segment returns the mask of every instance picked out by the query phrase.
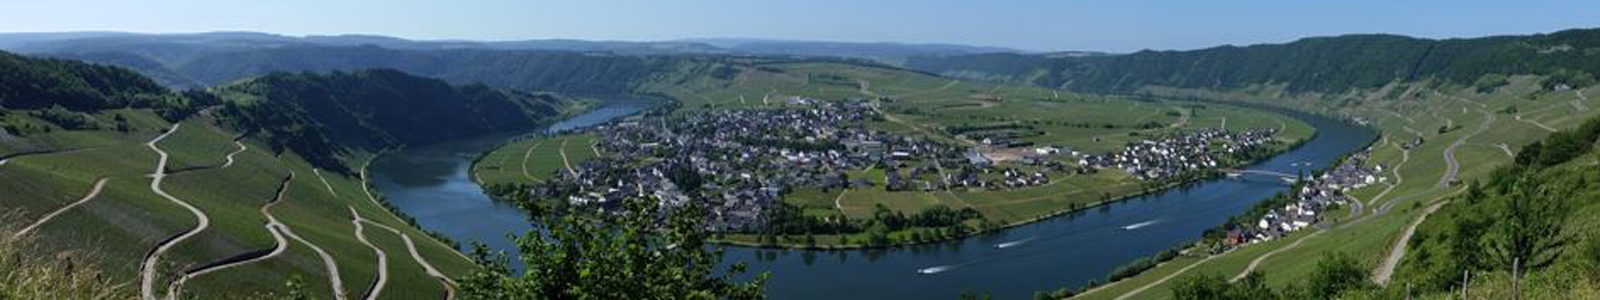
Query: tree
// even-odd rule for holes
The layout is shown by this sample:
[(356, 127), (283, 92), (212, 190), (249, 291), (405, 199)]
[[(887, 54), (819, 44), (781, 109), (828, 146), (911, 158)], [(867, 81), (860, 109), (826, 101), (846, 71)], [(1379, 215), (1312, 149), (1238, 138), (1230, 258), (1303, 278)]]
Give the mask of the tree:
[(1335, 252), (1323, 256), (1318, 262), (1315, 269), (1308, 280), (1307, 292), (1309, 297), (1317, 299), (1333, 299), (1343, 292), (1354, 289), (1363, 288), (1370, 284), (1366, 281), (1370, 275), (1357, 261), (1347, 254), (1342, 252)]
[(1514, 261), (1519, 261), (1526, 268), (1538, 268), (1549, 265), (1561, 254), (1569, 240), (1562, 227), (1568, 214), (1563, 201), (1572, 195), (1573, 188), (1557, 187), (1552, 184), (1543, 183), (1534, 174), (1525, 171), (1516, 177), (1508, 194), (1499, 198), (1498, 220), (1491, 229), (1488, 239), (1489, 255), (1500, 268), (1510, 268)]
[(1202, 274), (1194, 276), (1188, 276), (1181, 279), (1174, 285), (1172, 289), (1174, 298), (1180, 300), (1207, 300), (1226, 299), (1230, 287), (1228, 282), (1220, 276), (1213, 274)]
[(1180, 300), (1254, 300), (1277, 299), (1278, 295), (1270, 288), (1266, 286), (1262, 273), (1253, 271), (1237, 282), (1229, 282), (1220, 276), (1213, 274), (1205, 274), (1186, 277), (1175, 283), (1172, 289), (1174, 298)]
[(468, 299), (761, 299), (766, 273), (740, 283), (732, 277), (746, 272), (744, 263), (736, 264), (720, 272), (716, 271), (722, 253), (707, 249), (703, 210), (693, 205), (674, 209), (658, 209), (653, 202), (631, 200), (626, 203), (627, 211), (617, 214), (585, 214), (574, 211), (538, 213), (544, 209), (533, 208), (535, 230), (516, 239), (525, 266), (520, 276), (512, 276), (505, 253), (490, 255), (483, 245), (475, 245), (474, 254), (485, 269), (468, 275), (460, 281), (462, 297)]

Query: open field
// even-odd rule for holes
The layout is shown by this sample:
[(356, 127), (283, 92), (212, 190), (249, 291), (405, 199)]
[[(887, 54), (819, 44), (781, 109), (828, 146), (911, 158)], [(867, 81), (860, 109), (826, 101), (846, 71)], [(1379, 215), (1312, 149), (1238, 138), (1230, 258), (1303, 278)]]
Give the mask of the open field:
[(567, 172), (569, 164), (575, 167), (582, 162), (596, 157), (598, 150), (590, 146), (595, 142), (596, 136), (589, 134), (576, 134), (570, 135), (529, 137), (511, 141), (485, 154), (472, 167), (472, 172), (480, 185), (509, 184), (523, 184), (545, 181), (557, 172)]

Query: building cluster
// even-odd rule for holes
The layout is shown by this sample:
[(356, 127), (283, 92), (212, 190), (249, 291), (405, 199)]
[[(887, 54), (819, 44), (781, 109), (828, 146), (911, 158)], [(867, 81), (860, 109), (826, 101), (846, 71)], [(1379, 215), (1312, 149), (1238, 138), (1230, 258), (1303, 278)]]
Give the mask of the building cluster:
[[(970, 161), (963, 154), (980, 151), (960, 146), (869, 129), (866, 122), (882, 120), (882, 116), (865, 101), (790, 101), (790, 108), (729, 110), (636, 116), (591, 129), (599, 138), (594, 147), (605, 155), (565, 170), (534, 188), (535, 195), (608, 209), (618, 209), (625, 198), (654, 199), (667, 208), (693, 202), (708, 208), (709, 228), (715, 230), (741, 230), (764, 226), (766, 214), (785, 191), (797, 188), (883, 188), (889, 190), (938, 190), (962, 187), (1006, 188), (1037, 185), (1049, 182), (1046, 172), (1066, 170), (1060, 163), (1031, 160), (1036, 171), (991, 167), (992, 161)], [(873, 168), (884, 169), (883, 178), (860, 178), (861, 171)]]
[(1281, 237), (1291, 232), (1305, 228), (1320, 221), (1326, 211), (1335, 206), (1349, 203), (1353, 198), (1346, 196), (1345, 192), (1387, 180), (1379, 175), (1385, 169), (1382, 165), (1363, 167), (1368, 158), (1369, 152), (1360, 152), (1350, 157), (1337, 166), (1320, 176), (1311, 179), (1300, 187), (1293, 196), (1294, 201), (1269, 211), (1252, 225), (1228, 231), (1227, 244), (1237, 245), (1261, 241), (1267, 241)]
[(1078, 163), (1083, 166), (1101, 169), (1121, 169), (1143, 180), (1157, 180), (1164, 179), (1191, 171), (1219, 167), (1219, 158), (1228, 155), (1240, 153), (1274, 140), (1277, 133), (1277, 129), (1251, 129), (1240, 132), (1233, 132), (1209, 128), (1169, 136), (1155, 140), (1147, 139), (1131, 143), (1119, 152), (1100, 155), (1088, 155), (1081, 158)]

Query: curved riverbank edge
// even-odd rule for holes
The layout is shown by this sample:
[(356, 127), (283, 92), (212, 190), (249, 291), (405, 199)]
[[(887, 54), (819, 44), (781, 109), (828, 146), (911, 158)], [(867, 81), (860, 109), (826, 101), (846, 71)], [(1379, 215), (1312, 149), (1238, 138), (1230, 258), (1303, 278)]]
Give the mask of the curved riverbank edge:
[[(1177, 258), (1177, 256), (1172, 256), (1165, 259), (1156, 259), (1154, 264), (1118, 280), (1094, 283), (1078, 287), (1076, 290), (1078, 295), (1088, 294), (1095, 291), (1100, 288), (1112, 286), (1125, 280), (1137, 277), (1168, 263), (1172, 260)], [(1228, 249), (1222, 252), (1201, 256), (1192, 256), (1203, 260), (1192, 264), (1189, 268), (1196, 266), (1212, 258), (1218, 257), (1234, 251), (1248, 247), (1261, 245), (1259, 244), (1249, 244), (1244, 246)], [(1382, 137), (1381, 131), (1379, 131), (1369, 125), (1364, 125), (1359, 127), (1379, 133), (1356, 149), (1363, 150), (1372, 148)], [(1314, 174), (1325, 172), (1342, 164), (1350, 157), (1349, 152), (1335, 160), (1327, 166), (1316, 170), (1311, 173)], [(1337, 121), (1345, 122), (1349, 120), (1317, 114), (1305, 112), (1279, 107), (1271, 107), (1278, 109), (1285, 110), (1289, 112), (1322, 117)], [(1194, 241), (1178, 244), (1165, 251), (1172, 251), (1175, 253), (1183, 253), (1181, 251), (1195, 245)], [(1144, 256), (1140, 259), (1150, 259), (1157, 258), (1158, 255)], [(1318, 234), (1327, 230), (1323, 229), (1312, 233), (1312, 235)], [(1220, 224), (1212, 228), (1218, 228), (1227, 224)], [(1300, 236), (1300, 241), (1310, 236)], [(1181, 274), (1181, 271), (1174, 274)], [(1334, 222), (1338, 222), (1336, 218)]]
[[(1185, 181), (1168, 183), (1147, 191), (1091, 202), (1075, 209), (1067, 208), (1025, 219), (1011, 222), (988, 228), (977, 228), (973, 232), (963, 235), (937, 238), (931, 240), (902, 242), (880, 245), (813, 245), (786, 243), (769, 244), (721, 239), (711, 239), (707, 241), (713, 244), (757, 249), (833, 251), (891, 249), (915, 246), (947, 243), (999, 232), (1014, 228), (1081, 212), (1146, 196), (1163, 194), (1176, 188), (1180, 188), (1218, 179), (1217, 174), (1213, 173), (1202, 177)], [(1332, 121), (1358, 125), (1345, 118), (1298, 110), (1292, 108), (1254, 103), (1237, 103), (1196, 99), (1169, 98), (1145, 95), (1134, 95), (1133, 97), (1170, 101), (1202, 103), (1235, 107), (1256, 110), (1292, 118), (1305, 122), (1305, 117), (1314, 117), (1325, 118)], [(1253, 166), (1283, 154), (1297, 150), (1309, 141), (1314, 140), (1321, 134), (1321, 130), (1313, 126), (1312, 135), (1292, 141), (1288, 146), (1270, 155), (1258, 158), (1238, 165), (1246, 168)], [(1376, 132), (1370, 125), (1361, 125), (1362, 128)], [(1366, 146), (1356, 149), (1364, 149), (1373, 142), (1368, 141)]]
[[(999, 232), (1021, 226), (1048, 220), (1146, 196), (1162, 194), (1176, 188), (1180, 188), (1218, 179), (1219, 175), (1213, 170), (1206, 170), (1207, 174), (1188, 180), (1168, 183), (1139, 192), (1085, 203), (1076, 207), (1071, 206), (1051, 212), (984, 228), (976, 228), (971, 232), (962, 235), (937, 238), (919, 241), (903, 241), (879, 245), (853, 244), (824, 244), (820, 245), (785, 242), (772, 244), (711, 237), (706, 241), (715, 245), (765, 249), (808, 250), (822, 250), (826, 251), (851, 250), (886, 249), (923, 245), (947, 243)], [(1170, 101), (1205, 103), (1249, 109), (1305, 121), (1305, 117), (1313, 115), (1335, 121), (1348, 121), (1334, 116), (1326, 116), (1275, 106), (1197, 101), (1186, 99), (1164, 99)], [(508, 138), (480, 152), (471, 159), (467, 174), (470, 180), (480, 188), (486, 188), (485, 183), (476, 172), (479, 164), (485, 156), (509, 144), (529, 138), (544, 136), (544, 134), (536, 132), (519, 134)], [(1315, 139), (1321, 134), (1321, 130), (1313, 126), (1313, 132), (1308, 136), (1291, 141), (1287, 145), (1270, 155), (1262, 156), (1233, 166), (1247, 168), (1286, 153), (1297, 150), (1307, 142)], [(485, 190), (484, 194), (496, 201), (511, 201), (499, 195), (490, 194)], [(728, 233), (742, 235), (754, 235), (747, 233)], [(1153, 97), (1143, 97), (1149, 99), (1160, 99)]]
[[(929, 240), (901, 242), (879, 245), (812, 245), (785, 243), (769, 244), (721, 239), (707, 239), (710, 244), (762, 249), (793, 250), (812, 250), (831, 251), (888, 249), (947, 243), (999, 232), (1018, 227), (1077, 213), (1099, 208), (1103, 206), (1127, 201), (1146, 196), (1157, 195), (1176, 189), (1198, 184), (1219, 178), (1216, 172), (1190, 180), (1168, 183), (1150, 190), (1091, 202), (1075, 209), (1070, 207), (1052, 212), (987, 228), (977, 228), (972, 232), (962, 235), (938, 238)], [(1310, 136), (1290, 142), (1289, 146), (1271, 155), (1240, 164), (1240, 166), (1248, 167), (1270, 159), (1284, 153), (1292, 152), (1317, 136), (1317, 131)]]

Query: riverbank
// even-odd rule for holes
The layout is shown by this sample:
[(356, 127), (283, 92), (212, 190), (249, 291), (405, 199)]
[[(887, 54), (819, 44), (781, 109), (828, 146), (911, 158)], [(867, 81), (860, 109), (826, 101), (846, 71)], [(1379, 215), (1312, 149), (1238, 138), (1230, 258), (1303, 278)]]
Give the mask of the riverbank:
[[(768, 249), (799, 250), (822, 250), (826, 251), (883, 249), (912, 246), (938, 244), (991, 234), (1013, 228), (1076, 213), (1080, 213), (1105, 206), (1145, 196), (1165, 193), (1171, 190), (1197, 184), (1204, 181), (1219, 179), (1221, 174), (1218, 170), (1252, 166), (1277, 155), (1298, 149), (1307, 141), (1316, 137), (1315, 131), (1310, 136), (1290, 141), (1282, 148), (1269, 151), (1271, 154), (1255, 158), (1249, 161), (1223, 166), (1207, 171), (1202, 175), (1187, 180), (1167, 182), (1157, 186), (1143, 186), (1140, 192), (1085, 202), (1073, 202), (1061, 209), (1032, 217), (984, 227), (980, 223), (967, 225), (980, 225), (975, 230), (965, 234), (920, 240), (897, 240), (893, 243), (876, 245), (843, 243), (838, 242), (845, 238), (866, 239), (866, 233), (859, 233), (845, 236), (837, 235), (815, 235), (816, 244), (788, 242), (772, 243), (760, 242), (761, 236), (756, 234), (720, 234), (709, 239), (708, 242), (721, 245)], [(778, 236), (779, 241), (786, 239), (795, 239), (795, 235)]]
[[(887, 248), (850, 250), (807, 250), (743, 247), (726, 243), (724, 263), (746, 262), (754, 273), (771, 272), (768, 293), (774, 299), (800, 299), (941, 298), (967, 291), (985, 291), (1001, 298), (1027, 298), (1035, 292), (1103, 277), (1107, 272), (1132, 260), (1196, 239), (1200, 232), (1243, 212), (1256, 202), (1286, 188), (1279, 182), (1244, 180), (1207, 180), (1154, 193), (1116, 199), (1093, 199), (1094, 209), (1055, 211), (1054, 215), (960, 239)], [(515, 255), (516, 247), (506, 237), (506, 233), (522, 233), (530, 227), (524, 211), (486, 196), (469, 173), (469, 161), (503, 140), (463, 142), (393, 152), (374, 162), (373, 184), (400, 209), (416, 217), (419, 224), (462, 242), (478, 241)], [(1299, 146), (1255, 164), (1251, 168), (1291, 174), (1328, 163), (1365, 139), (1362, 129), (1321, 117), (1311, 117), (1305, 126), (1316, 130)], [(1019, 280), (987, 281), (998, 276)], [(853, 290), (873, 293), (845, 293)]]

